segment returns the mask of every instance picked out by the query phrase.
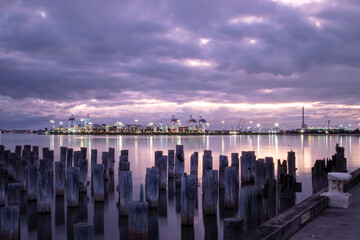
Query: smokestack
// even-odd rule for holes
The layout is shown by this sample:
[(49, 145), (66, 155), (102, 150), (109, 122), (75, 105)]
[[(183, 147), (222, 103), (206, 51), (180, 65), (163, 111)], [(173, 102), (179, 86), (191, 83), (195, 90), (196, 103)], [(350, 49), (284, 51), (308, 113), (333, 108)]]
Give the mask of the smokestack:
[(302, 106), (302, 127), (303, 129), (305, 125), (304, 118), (304, 106)]

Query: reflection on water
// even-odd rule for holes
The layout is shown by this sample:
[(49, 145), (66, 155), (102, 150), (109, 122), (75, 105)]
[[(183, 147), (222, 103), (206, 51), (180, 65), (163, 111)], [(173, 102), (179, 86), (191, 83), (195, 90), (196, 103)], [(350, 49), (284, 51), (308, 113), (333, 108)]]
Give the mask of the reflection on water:
[[(204, 216), (202, 209), (202, 188), (198, 186), (194, 225), (190, 227), (180, 225), (181, 219), (181, 196), (180, 187), (176, 187), (173, 180), (169, 180), (167, 189), (159, 191), (159, 208), (149, 210), (149, 233), (150, 239), (168, 239), (169, 237), (185, 239), (223, 239), (223, 219), (227, 217), (243, 217), (245, 230), (250, 229), (267, 219), (274, 209), (280, 212), (311, 195), (311, 168), (316, 160), (330, 157), (335, 151), (336, 142), (345, 148), (345, 156), (348, 160), (348, 170), (352, 171), (360, 167), (360, 136), (332, 136), (328, 135), (316, 136), (299, 135), (289, 136), (274, 135), (212, 136), (84, 136), (13, 134), (0, 134), (0, 141), (6, 148), (15, 151), (15, 145), (22, 145), (29, 144), (41, 147), (49, 147), (54, 150), (55, 160), (59, 159), (60, 146), (72, 147), (76, 152), (82, 147), (88, 147), (88, 159), (92, 158), (90, 149), (98, 149), (98, 162), (101, 162), (101, 152), (108, 151), (109, 146), (115, 148), (115, 170), (118, 165), (118, 157), (123, 149), (129, 149), (129, 158), (133, 179), (133, 199), (138, 199), (140, 186), (145, 180), (145, 170), (154, 164), (154, 151), (162, 151), (166, 154), (169, 149), (175, 149), (175, 144), (183, 144), (185, 157), (185, 172), (190, 172), (190, 157), (193, 152), (199, 152), (199, 176), (202, 176), (202, 152), (206, 149), (212, 150), (214, 170), (219, 168), (219, 154), (230, 156), (232, 152), (254, 151), (258, 159), (270, 156), (275, 159), (287, 159), (287, 153), (291, 148), (296, 154), (297, 180), (303, 184), (303, 192), (290, 195), (277, 195), (279, 200), (273, 209), (269, 209), (269, 199), (263, 199), (259, 197), (259, 192), (254, 186), (244, 186), (236, 189), (237, 196), (235, 209), (224, 209), (224, 192), (219, 190), (218, 213), (213, 216)], [(73, 239), (73, 225), (81, 221), (94, 224), (95, 239), (128, 239), (128, 218), (118, 214), (119, 210), (116, 204), (118, 193), (115, 189), (118, 181), (117, 170), (105, 183), (105, 203), (95, 203), (91, 195), (91, 186), (88, 187), (88, 192), (79, 195), (79, 208), (68, 208), (63, 197), (54, 197), (52, 214), (36, 214), (36, 201), (26, 201), (26, 196), (22, 193), (20, 209), (21, 215), (21, 239)], [(91, 166), (89, 166), (88, 179), (91, 183)], [(40, 148), (40, 159), (43, 153)], [(278, 167), (275, 163), (275, 174)]]

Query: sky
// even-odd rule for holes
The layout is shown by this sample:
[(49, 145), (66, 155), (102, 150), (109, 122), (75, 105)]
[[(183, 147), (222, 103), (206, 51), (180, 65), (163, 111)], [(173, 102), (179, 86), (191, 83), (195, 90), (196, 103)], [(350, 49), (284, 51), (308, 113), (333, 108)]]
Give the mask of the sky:
[(219, 129), (223, 120), (226, 128), (235, 127), (241, 121), (245, 121), (245, 127), (251, 121), (264, 127), (273, 127), (276, 122), (280, 127), (297, 128), (301, 127), (301, 107), (305, 105), (305, 121), (310, 126), (327, 126), (329, 119), (332, 126), (340, 125), (356, 127), (360, 126), (360, 4), (359, 0), (199, 0), (195, 1), (185, 0), (76, 0), (51, 1), (45, 0), (0, 0), (0, 129), (43, 129), (51, 126), (50, 120), (66, 122), (71, 114), (78, 120), (89, 113), (95, 123), (134, 123), (135, 118), (142, 124), (163, 122), (168, 123), (173, 114), (185, 124), (190, 114), (197, 120), (201, 114), (210, 124), (210, 128)]

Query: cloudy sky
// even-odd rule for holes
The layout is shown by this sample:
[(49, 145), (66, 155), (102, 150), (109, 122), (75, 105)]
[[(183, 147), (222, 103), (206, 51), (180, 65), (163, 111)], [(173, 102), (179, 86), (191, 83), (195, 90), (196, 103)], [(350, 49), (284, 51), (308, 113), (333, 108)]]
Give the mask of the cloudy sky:
[(78, 120), (89, 113), (95, 123), (133, 122), (137, 118), (141, 124), (162, 122), (168, 123), (172, 113), (184, 123), (191, 113), (197, 119), (200, 113), (210, 124), (212, 128), (219, 128), (223, 119), (227, 127), (236, 126), (241, 118), (270, 127), (276, 122), (285, 127), (294, 128), (301, 126), (301, 106), (305, 106), (306, 122), (313, 126), (326, 126), (329, 119), (332, 125), (345, 125), (360, 126), (360, 5), (359, 0), (221, 0), (126, 0), (76, 0), (51, 1), (45, 0), (0, 0), (0, 129), (34, 129), (50, 127), (49, 120), (64, 121), (73, 113)]

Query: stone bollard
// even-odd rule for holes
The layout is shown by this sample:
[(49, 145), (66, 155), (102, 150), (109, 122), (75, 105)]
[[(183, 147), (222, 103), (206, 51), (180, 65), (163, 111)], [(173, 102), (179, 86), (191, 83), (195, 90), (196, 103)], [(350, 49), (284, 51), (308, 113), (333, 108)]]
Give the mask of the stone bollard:
[(92, 180), (93, 188), (94, 198), (96, 202), (100, 202), (104, 201), (104, 165), (102, 164), (97, 164), (99, 165), (95, 165), (92, 170), (93, 182)]
[(173, 178), (175, 175), (175, 171), (174, 166), (175, 168), (174, 156), (175, 158), (174, 154), (174, 150), (168, 150), (168, 178)]
[(238, 197), (236, 194), (236, 167), (226, 167), (225, 170), (225, 179), (224, 184), (225, 186), (224, 203), (225, 208), (235, 208), (236, 198)]
[(81, 157), (81, 151), (74, 151), (74, 158), (73, 165), (74, 167), (78, 167), (78, 163), (79, 159), (83, 159)]
[(20, 214), (19, 207), (17, 206), (5, 206), (0, 209), (0, 239), (3, 239), (20, 240)]
[(163, 151), (155, 151), (155, 165), (156, 167), (160, 167), (159, 164), (159, 159), (162, 155), (163, 157)]
[(88, 160), (86, 159), (79, 159), (78, 163), (79, 169), (80, 167), (79, 184), (79, 191), (82, 192), (87, 192), (87, 187), (88, 183), (87, 179), (88, 171)]
[(167, 183), (167, 156), (161, 156), (158, 158), (159, 170), (159, 188), (162, 189), (166, 189)]
[(196, 180), (198, 177), (198, 152), (195, 152), (191, 155), (190, 160), (190, 175), (192, 175), (196, 176)]
[(55, 163), (55, 192), (56, 196), (62, 196), (64, 195), (65, 187), (65, 159), (64, 161), (56, 162)]
[(220, 155), (219, 158), (219, 187), (220, 189), (224, 189), (225, 187), (225, 168), (228, 167), (228, 157), (223, 155)]
[(91, 149), (91, 173), (93, 173), (93, 169), (97, 164), (97, 149)]
[(67, 151), (67, 155), (66, 168), (68, 168), (72, 167), (73, 151), (73, 149), (72, 148), (68, 148)]
[(350, 205), (352, 201), (352, 195), (349, 193), (344, 193), (344, 182), (348, 181), (352, 178), (351, 174), (347, 173), (334, 172), (330, 172), (329, 174), (328, 172), (328, 192), (322, 193), (321, 196), (327, 196), (329, 199), (329, 206), (331, 207), (344, 208), (348, 208)]
[(152, 208), (156, 208), (158, 207), (159, 193), (159, 168), (157, 167), (153, 167), (151, 168), (147, 168), (146, 172), (145, 187), (146, 200), (149, 204), (149, 207)]
[(119, 200), (120, 214), (123, 215), (128, 215), (129, 202), (131, 201), (132, 197), (132, 172), (130, 171), (120, 171), (120, 168), (118, 173), (119, 179)]
[(87, 156), (87, 148), (85, 147), (81, 147), (80, 150), (81, 154), (80, 158), (83, 159), (88, 159)]
[(176, 145), (176, 149), (175, 164), (175, 183), (178, 187), (181, 183), (181, 179), (184, 174), (185, 163), (184, 154), (184, 146), (182, 145)]
[(232, 166), (236, 167), (236, 186), (239, 186), (239, 180), (240, 182), (239, 175), (239, 154), (237, 153), (231, 153), (231, 166)]
[(65, 164), (66, 160), (67, 147), (62, 146), (61, 148), (60, 146), (60, 162), (64, 162)]
[(148, 214), (149, 208), (148, 203), (144, 201), (144, 198), (143, 187), (141, 184), (140, 198), (140, 202), (134, 201), (129, 202), (128, 217), (128, 224), (129, 238), (132, 239), (141, 240), (145, 239), (144, 240), (148, 238)]
[(182, 177), (181, 186), (181, 221), (182, 225), (193, 225), (194, 223), (194, 216), (195, 204), (196, 194), (197, 184), (197, 180), (196, 176), (190, 175), (186, 175)]
[(216, 215), (217, 211), (218, 193), (218, 171), (216, 170), (205, 170), (203, 181), (204, 201), (204, 207), (203, 207), (205, 215)]
[(0, 169), (0, 206), (2, 206), (6, 204), (6, 192), (7, 178), (5, 170), (2, 166)]
[(52, 173), (50, 169), (46, 169), (43, 173), (39, 173), (38, 176), (38, 184), (37, 191), (38, 189), (37, 200), (37, 212), (40, 213), (47, 213), (51, 212), (52, 202)]
[(256, 158), (255, 153), (254, 151), (250, 151), (246, 152), (247, 151), (242, 151), (241, 162), (241, 183), (251, 183), (255, 181), (256, 167)]
[(224, 219), (224, 232), (223, 239), (225, 240), (229, 240), (240, 239), (243, 232), (243, 219), (241, 218), (228, 218)]
[(94, 227), (93, 225), (82, 222), (74, 224), (74, 240), (93, 240), (94, 238)]
[(115, 156), (115, 149), (110, 147), (108, 150), (110, 151), (108, 151), (109, 153), (109, 173), (113, 174), (114, 172)]
[(40, 172), (40, 169), (38, 165), (29, 165), (28, 168), (27, 188), (27, 200), (37, 200), (37, 196), (38, 180), (38, 176)]
[(9, 183), (7, 189), (7, 204), (10, 205), (20, 205), (21, 197), (21, 187), (19, 183)]
[(67, 169), (67, 175), (66, 192), (66, 196), (67, 206), (70, 207), (76, 207), (78, 206), (79, 198), (79, 183), (78, 185), (79, 180), (80, 168), (78, 167), (72, 167)]
[(104, 179), (107, 179), (105, 180), (109, 179), (109, 153), (107, 152), (102, 152), (102, 163), (104, 166)]

